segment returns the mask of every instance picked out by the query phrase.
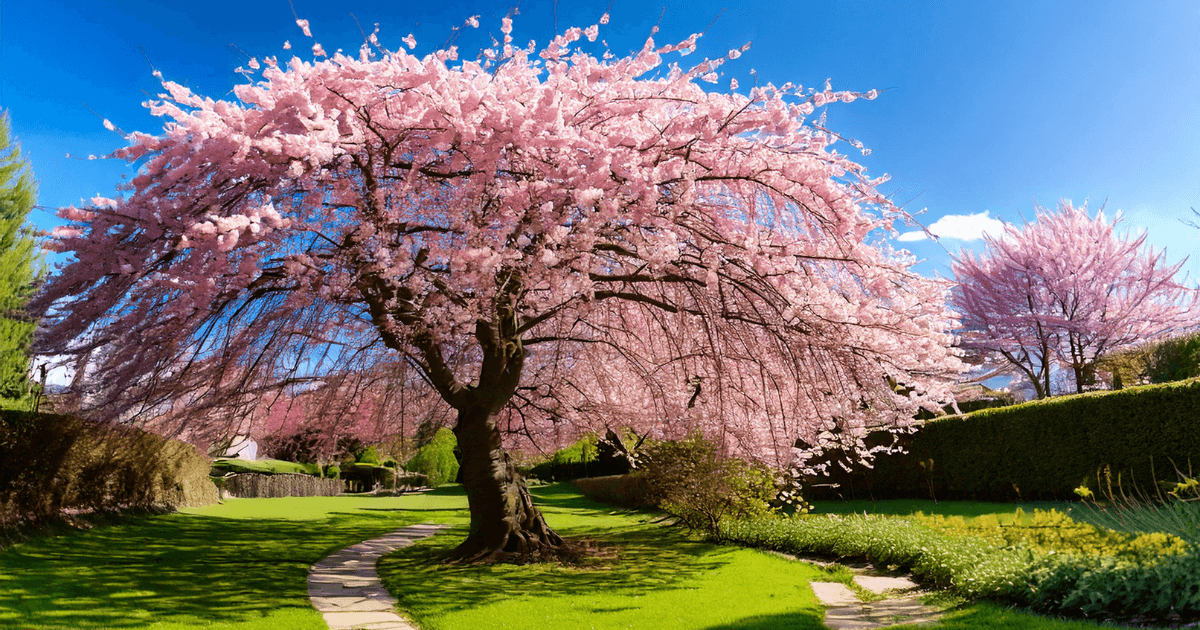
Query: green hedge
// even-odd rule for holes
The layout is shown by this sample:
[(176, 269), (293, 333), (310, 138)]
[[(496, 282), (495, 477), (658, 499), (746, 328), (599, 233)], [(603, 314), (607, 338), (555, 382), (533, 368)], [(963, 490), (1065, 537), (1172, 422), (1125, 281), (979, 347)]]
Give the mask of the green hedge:
[(303, 474), (276, 474), (272, 475), (253, 473), (243, 473), (221, 478), (225, 488), (235, 497), (242, 498), (304, 497), (313, 496), (334, 496), (342, 494), (343, 482), (339, 479), (329, 479)]
[(873, 468), (843, 480), (836, 492), (848, 498), (850, 494), (863, 498), (930, 497), (931, 491), (938, 499), (1011, 500), (1074, 500), (1073, 490), (1083, 484), (1100, 491), (1096, 473), (1107, 466), (1115, 489), (1118, 479), (1127, 492), (1136, 485), (1144, 491), (1153, 491), (1154, 480), (1175, 480), (1175, 466), (1186, 472), (1190, 464), (1200, 465), (1200, 378), (1187, 381), (1055, 398), (930, 421), (910, 438), (905, 455), (879, 456)]
[(33, 520), (56, 516), (66, 509), (109, 509), (196, 506), (217, 502), (217, 490), (208, 477), (209, 465), (207, 458), (191, 445), (132, 428), (100, 424), (69, 416), (0, 410), (0, 520), (14, 521)]

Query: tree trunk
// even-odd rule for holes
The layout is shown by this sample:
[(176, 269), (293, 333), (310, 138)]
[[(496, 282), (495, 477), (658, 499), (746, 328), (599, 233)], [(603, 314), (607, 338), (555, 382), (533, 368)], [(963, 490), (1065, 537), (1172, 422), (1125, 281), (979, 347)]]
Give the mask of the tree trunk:
[(502, 445), (495, 415), (485, 408), (475, 407), (460, 410), (454, 430), (462, 456), (461, 468), (463, 485), (468, 497), (471, 521), (468, 537), (453, 553), (452, 560), (459, 562), (475, 562), (491, 560), (507, 554), (523, 555), (534, 557), (553, 555), (563, 547), (563, 540), (546, 522), (532, 500), (523, 479), (516, 471)]

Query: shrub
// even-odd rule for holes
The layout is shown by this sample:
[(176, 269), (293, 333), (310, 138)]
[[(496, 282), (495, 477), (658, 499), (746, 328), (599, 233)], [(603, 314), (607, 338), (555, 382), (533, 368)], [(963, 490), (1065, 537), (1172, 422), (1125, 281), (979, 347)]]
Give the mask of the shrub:
[(408, 471), (424, 474), (428, 480), (429, 485), (434, 487), (451, 482), (456, 478), (459, 468), (459, 463), (453, 452), (458, 443), (451, 429), (441, 428), (434, 435), (427, 444), (421, 447), (410, 461), (406, 467)]
[(378, 452), (375, 446), (369, 446), (355, 456), (356, 463), (370, 464), (375, 465), (382, 465), (382, 461)]
[(1148, 533), (1136, 536), (1101, 528), (1089, 523), (1075, 521), (1065, 514), (1056, 510), (1036, 510), (1028, 516), (1019, 507), (1012, 522), (1004, 522), (996, 515), (985, 515), (967, 519), (959, 516), (927, 515), (918, 513), (908, 518), (934, 530), (953, 535), (966, 535), (984, 539), (1001, 546), (1021, 545), (1047, 552), (1065, 552), (1081, 555), (1100, 556), (1140, 562), (1152, 562), (1163, 556), (1184, 554), (1187, 550), (1187, 543), (1178, 537), (1162, 533)]
[(878, 566), (910, 571), (917, 580), (969, 599), (988, 599), (1068, 615), (1165, 619), (1174, 614), (1193, 616), (1200, 613), (1200, 559), (1190, 554), (1161, 556), (1150, 560), (1045, 551), (1020, 544), (1004, 545), (974, 536), (954, 536), (925, 527), (907, 519), (857, 516), (829, 516), (786, 518), (768, 517), (722, 521), (719, 534), (722, 539), (756, 547), (796, 554), (811, 554), (870, 561)]
[(619, 475), (628, 473), (631, 468), (627, 457), (601, 442), (593, 435), (584, 437), (572, 444), (553, 453), (549, 459), (531, 467), (523, 472), (527, 476), (549, 481), (568, 480), (591, 477)]
[(324, 467), (323, 475), (325, 478), (338, 479), (340, 478), (340, 467), (335, 464), (329, 464)]
[(878, 456), (872, 469), (862, 471), (850, 482), (855, 491), (867, 490), (874, 498), (926, 497), (1004, 501), (1016, 499), (1074, 500), (1074, 489), (1084, 483), (1097, 490), (1097, 472), (1105, 466), (1131, 490), (1153, 491), (1154, 478), (1192, 461), (1200, 462), (1200, 424), (1194, 420), (1195, 409), (1200, 408), (1200, 378), (1189, 381), (1054, 398), (930, 421), (908, 440), (907, 454)]
[(69, 416), (0, 411), (0, 514), (19, 519), (38, 519), (58, 515), (63, 509), (104, 509), (197, 506), (217, 502), (217, 491), (208, 478), (209, 461), (191, 445), (132, 428), (101, 425)]
[(395, 471), (380, 465), (365, 463), (353, 463), (342, 467), (340, 475), (350, 488), (360, 491), (370, 491), (377, 487), (391, 488), (395, 479)]
[(682, 440), (661, 442), (647, 447), (641, 469), (650, 502), (678, 519), (690, 529), (697, 529), (716, 534), (723, 519), (759, 516), (770, 511), (769, 502), (775, 498), (776, 490), (772, 471), (764, 466), (721, 455), (713, 444), (697, 433)]

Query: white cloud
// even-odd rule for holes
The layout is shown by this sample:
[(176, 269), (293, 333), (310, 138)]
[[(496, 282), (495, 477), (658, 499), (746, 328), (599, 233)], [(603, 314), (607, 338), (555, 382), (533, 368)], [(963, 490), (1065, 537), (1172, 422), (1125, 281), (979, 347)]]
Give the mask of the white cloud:
[[(928, 231), (938, 238), (946, 238), (967, 241), (981, 240), (986, 233), (995, 236), (1003, 234), (1004, 222), (989, 216), (989, 210), (977, 214), (961, 215), (945, 215), (927, 227)], [(924, 231), (910, 231), (899, 235), (898, 240), (905, 242), (924, 240), (928, 238)]]

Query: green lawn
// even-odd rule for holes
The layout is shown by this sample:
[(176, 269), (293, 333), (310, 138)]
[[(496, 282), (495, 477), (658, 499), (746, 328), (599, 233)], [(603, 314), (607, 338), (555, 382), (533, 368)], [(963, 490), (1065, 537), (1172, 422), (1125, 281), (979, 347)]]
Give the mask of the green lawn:
[(714, 545), (688, 539), (677, 530), (645, 522), (646, 515), (615, 512), (609, 507), (584, 499), (566, 484), (533, 490), (549, 522), (565, 536), (597, 540), (599, 557), (583, 568), (507, 565), (484, 567), (439, 565), (431, 561), (456, 543), (462, 532), (432, 538), (385, 558), (379, 566), (386, 587), (400, 599), (400, 604), (424, 630), (555, 629), (819, 629), (824, 613), (806, 583), (815, 579), (830, 581), (830, 576), (821, 569), (752, 550)]
[(337, 497), (246, 499), (162, 516), (131, 518), (121, 524), (56, 537), (36, 538), (0, 553), (0, 628), (146, 628), (164, 630), (201, 627), (228, 630), (271, 629), (327, 629), (307, 600), (307, 567), (336, 550), (409, 524), (424, 522), (459, 522), (464, 518), (465, 498), (453, 490), (395, 498)]
[[(645, 515), (616, 511), (580, 497), (570, 485), (555, 485), (532, 490), (551, 524), (566, 535), (593, 539), (601, 554), (583, 568), (528, 566), (459, 567), (436, 564), (436, 558), (462, 538), (466, 523), (465, 499), (457, 486), (399, 498), (325, 497), (299, 499), (247, 499), (168, 515), (122, 519), (120, 523), (59, 536), (35, 538), (0, 553), (0, 628), (99, 628), (173, 630), (182, 628), (324, 630), (322, 618), (309, 607), (306, 591), (307, 567), (333, 551), (411, 523), (448, 522), (453, 528), (384, 559), (380, 572), (405, 609), (427, 629), (504, 628), (556, 630), (564, 628), (685, 628), (699, 630), (735, 629), (820, 628), (821, 610), (806, 585), (813, 579), (843, 580), (811, 566), (747, 549), (713, 545), (685, 538), (679, 531), (650, 523)], [(1085, 624), (1063, 623), (980, 604), (957, 610), (940, 628), (1013, 627), (1025, 630), (1084, 628)]]

